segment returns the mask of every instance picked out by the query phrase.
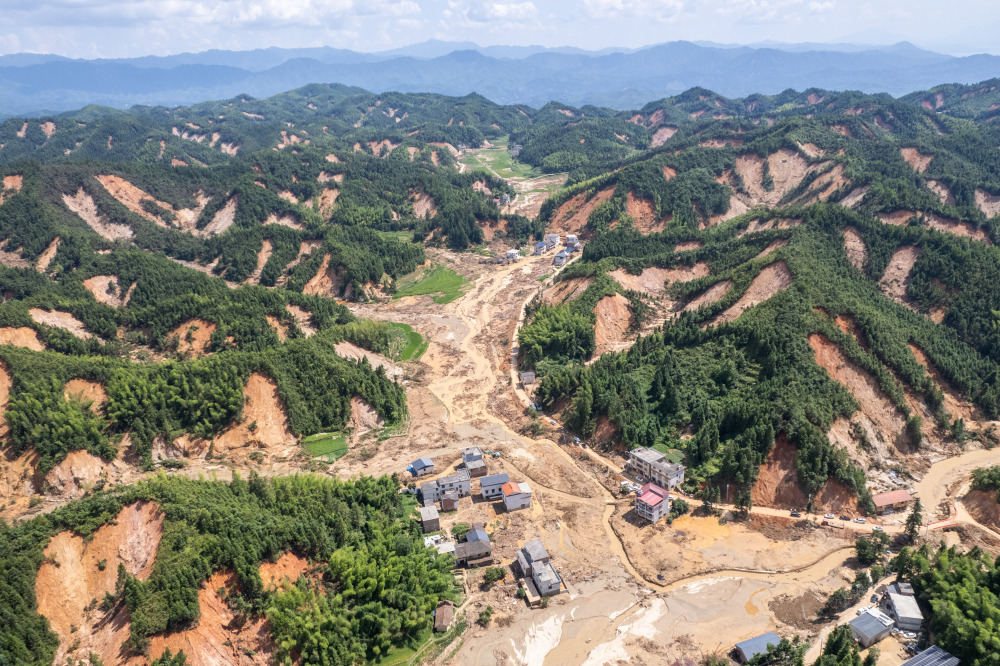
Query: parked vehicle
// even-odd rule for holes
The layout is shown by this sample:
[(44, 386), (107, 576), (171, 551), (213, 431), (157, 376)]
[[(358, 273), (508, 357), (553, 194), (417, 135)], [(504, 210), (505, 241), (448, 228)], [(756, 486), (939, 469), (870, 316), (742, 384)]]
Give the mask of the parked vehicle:
[(841, 521), (849, 521), (851, 520), (849, 516), (843, 515), (839, 517)]
[(854, 519), (854, 523), (862, 524), (866, 523), (866, 519), (862, 517), (858, 517)]
[(872, 527), (874, 531), (884, 531), (884, 529), (882, 526), (876, 525)]
[(801, 517), (801, 513), (798, 511), (793, 510), (790, 514), (792, 518), (793, 517), (797, 517), (795, 518)]
[(831, 513), (828, 513), (824, 515), (824, 518), (830, 520), (835, 519), (836, 516), (835, 515)]

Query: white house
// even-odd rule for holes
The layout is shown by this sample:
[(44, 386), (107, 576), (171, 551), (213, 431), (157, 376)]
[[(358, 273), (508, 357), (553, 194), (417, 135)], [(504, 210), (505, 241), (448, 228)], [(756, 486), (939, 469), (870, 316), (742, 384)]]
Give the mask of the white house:
[(502, 486), (510, 481), (507, 473), (501, 473), (482, 477), (480, 481), (481, 487), (481, 492), (483, 499), (488, 500), (494, 499), (502, 496)]
[(570, 255), (565, 251), (561, 251), (556, 254), (553, 260), (553, 265), (558, 267), (565, 265)]
[(520, 259), (520, 254), (519, 250), (515, 249), (508, 249), (505, 256), (507, 260), (516, 261)]
[(508, 482), (502, 485), (501, 490), (505, 506), (508, 512), (525, 508), (530, 508), (531, 504), (531, 489), (527, 483), (518, 483)]
[(420, 485), (420, 490), (425, 502), (429, 501), (433, 502), (437, 501), (446, 494), (452, 492), (456, 492), (459, 497), (465, 497), (471, 495), (471, 480), (469, 471), (465, 469), (459, 469), (456, 474), (451, 475), (439, 478), (435, 481), (426, 482)]
[(543, 562), (532, 567), (531, 577), (539, 593), (543, 596), (548, 596), (558, 594), (561, 590), (562, 581), (551, 562)]
[(559, 234), (552, 233), (554, 234), (547, 234), (545, 238), (547, 249), (551, 249), (555, 247), (559, 244), (561, 238)]

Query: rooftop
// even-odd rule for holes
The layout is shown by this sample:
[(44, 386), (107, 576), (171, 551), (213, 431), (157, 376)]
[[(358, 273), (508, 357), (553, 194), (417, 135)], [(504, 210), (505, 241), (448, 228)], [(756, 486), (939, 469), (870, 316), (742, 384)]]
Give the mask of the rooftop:
[(655, 506), (669, 497), (668, 491), (653, 483), (646, 483), (640, 490), (638, 494), (638, 500), (650, 506)]
[(664, 461), (664, 454), (651, 448), (640, 447), (631, 451), (630, 455), (634, 458), (637, 458), (647, 463), (652, 463)]
[(849, 622), (849, 624), (855, 632), (867, 638), (873, 637), (886, 630), (894, 625), (894, 620), (877, 609), (869, 609)]
[(776, 633), (769, 632), (748, 640), (736, 643), (736, 647), (741, 650), (747, 660), (751, 659), (758, 654), (766, 653), (769, 645), (778, 645), (781, 639)]
[(685, 467), (680, 464), (663, 461), (651, 462), (650, 467), (667, 476), (671, 476), (679, 472), (684, 471)]
[(539, 561), (550, 557), (539, 538), (526, 542), (524, 549), (531, 561)]
[(923, 621), (923, 616), (915, 597), (906, 595), (889, 592), (889, 597), (897, 617)]
[(507, 495), (517, 494), (521, 492), (519, 485), (513, 482), (508, 481), (502, 485), (501, 490), (502, 494), (506, 497)]
[(502, 473), (485, 476), (480, 479), (480, 483), (482, 487), (489, 486), (501, 485), (509, 482), (509, 477), (507, 473)]
[(462, 450), (462, 455), (464, 459), (471, 456), (482, 458), (482, 452), (480, 448), (476, 446), (467, 447)]
[(518, 488), (519, 488), (519, 492), (526, 494), (531, 494), (532, 492), (530, 486), (526, 482), (522, 482), (517, 484)]
[(422, 469), (428, 467), (433, 467), (434, 465), (433, 461), (427, 457), (423, 457), (414, 461), (410, 465), (415, 469)]
[(895, 490), (877, 494), (872, 497), (873, 501), (877, 507), (883, 507), (898, 503), (912, 501), (912, 497), (906, 490)]
[(533, 575), (536, 575), (540, 582), (545, 582), (548, 586), (562, 580), (550, 562), (542, 564), (537, 570), (533, 566)]
[(938, 646), (932, 646), (911, 659), (903, 663), (902, 666), (959, 666), (960, 660), (954, 657)]
[(455, 557), (459, 559), (465, 559), (482, 557), (488, 555), (492, 552), (492, 544), (488, 541), (476, 541), (472, 542), (466, 542), (458, 543), (455, 548)]
[(479, 541), (488, 542), (490, 541), (488, 534), (483, 529), (479, 528), (474, 528), (469, 531), (466, 535), (466, 540), (469, 542), (475, 542)]
[(433, 505), (429, 506), (419, 507), (418, 510), (422, 521), (434, 520), (439, 518), (439, 513), (437, 509)]

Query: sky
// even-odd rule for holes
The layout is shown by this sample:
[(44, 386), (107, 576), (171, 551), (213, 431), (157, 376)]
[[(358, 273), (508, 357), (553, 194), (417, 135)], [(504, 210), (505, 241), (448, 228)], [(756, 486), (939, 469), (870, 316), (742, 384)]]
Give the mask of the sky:
[(242, 50), (265, 47), (331, 46), (369, 52), (399, 47), (431, 39), (512, 45), (573, 46), (589, 49), (641, 46), (677, 40), (751, 44), (760, 41), (889, 44), (905, 40), (925, 48), (952, 54), (1000, 53), (1000, 4), (994, 0), (687, 0), (37, 0), (0, 0), (0, 53), (33, 52), (84, 58), (159, 55), (215, 49)]

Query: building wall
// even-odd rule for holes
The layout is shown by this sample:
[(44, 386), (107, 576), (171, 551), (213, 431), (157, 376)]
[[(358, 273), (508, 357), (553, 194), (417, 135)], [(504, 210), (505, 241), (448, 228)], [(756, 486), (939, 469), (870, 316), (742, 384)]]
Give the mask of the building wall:
[(656, 505), (651, 507), (644, 502), (640, 502), (637, 498), (635, 506), (637, 514), (653, 523), (657, 522), (665, 515), (669, 514), (669, 501), (665, 499), (661, 501)]
[(503, 499), (507, 510), (510, 511), (517, 510), (530, 507), (531, 503), (531, 496), (523, 493), (509, 495)]
[(423, 533), (426, 533), (438, 531), (440, 529), (440, 525), (439, 518), (423, 521), (422, 522)]
[(502, 495), (502, 490), (501, 488), (502, 484), (498, 484), (500, 485), (484, 487), (482, 489), (482, 495), (484, 499), (491, 499), (503, 496)]

